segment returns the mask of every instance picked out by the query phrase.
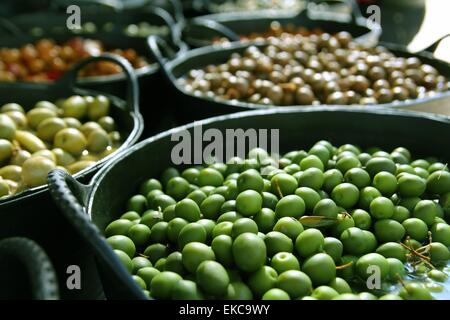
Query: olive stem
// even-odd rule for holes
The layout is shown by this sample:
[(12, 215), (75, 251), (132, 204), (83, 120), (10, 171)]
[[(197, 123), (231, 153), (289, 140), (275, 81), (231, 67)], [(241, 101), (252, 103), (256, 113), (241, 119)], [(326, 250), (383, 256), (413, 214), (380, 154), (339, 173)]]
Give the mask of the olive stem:
[(348, 263), (343, 265), (337, 266), (336, 265), (336, 270), (342, 270), (347, 268), (353, 265), (353, 261), (351, 261)]

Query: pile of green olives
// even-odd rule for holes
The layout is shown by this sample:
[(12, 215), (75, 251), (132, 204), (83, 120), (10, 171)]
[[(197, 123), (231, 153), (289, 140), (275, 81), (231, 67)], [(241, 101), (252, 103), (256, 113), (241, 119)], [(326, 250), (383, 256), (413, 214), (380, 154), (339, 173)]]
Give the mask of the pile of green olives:
[[(278, 157), (271, 156), (261, 148), (250, 150), (247, 159), (233, 158), (227, 162), (186, 168), (181, 171), (173, 167), (166, 169), (158, 179), (150, 178), (141, 183), (136, 194), (131, 197), (118, 218), (107, 225), (103, 235), (134, 280), (149, 297), (156, 299), (227, 299), (382, 300), (434, 299), (432, 292), (448, 279), (446, 264), (450, 258), (450, 226), (446, 221), (450, 216), (450, 173), (446, 165), (434, 158), (413, 159), (409, 150), (401, 146), (389, 152), (376, 148), (363, 149), (351, 144), (336, 146), (322, 139), (307, 150), (295, 150)], [(371, 285), (375, 274), (380, 285)]]
[(305, 35), (284, 33), (254, 42), (241, 52), (233, 52), (225, 63), (208, 65), (202, 69), (192, 69), (182, 78), (178, 80), (186, 91), (196, 96), (206, 97), (220, 101), (238, 101), (266, 106), (319, 105), (348, 105), (359, 104), (364, 105), (383, 104), (432, 96), (449, 89), (448, 80), (432, 66), (421, 61), (416, 57), (398, 57), (383, 46), (367, 47), (354, 41), (350, 33), (344, 31), (333, 35), (326, 33)]
[(52, 169), (59, 168), (74, 174), (94, 164), (99, 160), (115, 151), (121, 142), (121, 136), (117, 130), (115, 121), (110, 115), (110, 100), (104, 96), (83, 96), (75, 95), (65, 99), (61, 99), (54, 103), (47, 101), (39, 101), (29, 111), (25, 111), (23, 107), (16, 103), (7, 103), (0, 107), (0, 198), (9, 196), (30, 188), (46, 184), (47, 175)]

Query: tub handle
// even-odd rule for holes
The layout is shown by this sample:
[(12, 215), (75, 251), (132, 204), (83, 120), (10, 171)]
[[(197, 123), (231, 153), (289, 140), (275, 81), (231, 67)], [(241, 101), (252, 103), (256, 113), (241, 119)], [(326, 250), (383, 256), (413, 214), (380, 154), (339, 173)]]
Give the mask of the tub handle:
[[(178, 0), (166, 0), (169, 4), (170, 5), (172, 10), (173, 10), (173, 17), (176, 21), (180, 22), (184, 22), (185, 20), (185, 18), (183, 12), (183, 7), (180, 1)], [(156, 8), (160, 8), (158, 6), (152, 3), (154, 1), (149, 1), (149, 6), (155, 6)]]
[[(170, 71), (167, 69), (166, 64), (172, 59), (166, 56), (163, 52), (168, 53), (172, 53), (172, 55), (174, 51), (164, 39), (155, 35), (151, 35), (147, 40), (148, 46), (153, 57), (157, 62), (164, 73), (170, 80), (173, 80), (173, 76), (172, 76)], [(161, 50), (161, 48), (164, 49), (165, 50)]]
[(189, 31), (190, 28), (196, 28), (196, 27), (205, 29), (209, 31), (213, 31), (219, 35), (217, 36), (224, 37), (230, 41), (238, 41), (240, 40), (240, 36), (232, 30), (221, 23), (213, 20), (209, 20), (204, 18), (196, 18), (198, 19), (193, 19), (186, 27), (185, 31)]
[(33, 299), (42, 300), (55, 300), (59, 299), (58, 280), (53, 266), (48, 256), (42, 248), (33, 240), (23, 237), (13, 237), (9, 238), (6, 238), (0, 241), (0, 256), (4, 256), (8, 258), (14, 257), (24, 265), (27, 271), (30, 281)]
[(102, 61), (107, 61), (112, 62), (120, 66), (124, 72), (127, 83), (126, 101), (127, 105), (126, 108), (130, 111), (135, 113), (139, 113), (139, 88), (136, 75), (133, 68), (128, 61), (124, 58), (114, 54), (104, 53), (104, 54), (87, 58), (77, 63), (68, 71), (64, 73), (61, 77), (58, 82), (62, 87), (74, 88), (77, 81), (78, 76), (78, 72), (84, 67), (91, 63)]
[(98, 259), (102, 261), (103, 263), (116, 278), (127, 291), (132, 293), (134, 297), (141, 299), (147, 299), (141, 289), (132, 281), (128, 272), (104, 238), (100, 231), (95, 224), (91, 222), (85, 209), (89, 187), (78, 182), (69, 174), (62, 170), (57, 169), (50, 172), (48, 177), (49, 191), (56, 205), (81, 236), (86, 241), (93, 251)]
[(432, 53), (434, 54), (440, 44), (445, 38), (450, 37), (450, 34), (446, 34), (438, 39), (433, 43), (429, 46), (424, 49), (423, 50), (423, 51), (427, 51)]
[(168, 26), (170, 30), (170, 36), (171, 36), (170, 40), (174, 46), (178, 47), (176, 51), (179, 53), (187, 50), (186, 46), (181, 40), (181, 32), (180, 27), (178, 27), (176, 22), (170, 14), (166, 10), (156, 7), (150, 6), (147, 10), (147, 12), (156, 16), (160, 18), (164, 23), (164, 24)]

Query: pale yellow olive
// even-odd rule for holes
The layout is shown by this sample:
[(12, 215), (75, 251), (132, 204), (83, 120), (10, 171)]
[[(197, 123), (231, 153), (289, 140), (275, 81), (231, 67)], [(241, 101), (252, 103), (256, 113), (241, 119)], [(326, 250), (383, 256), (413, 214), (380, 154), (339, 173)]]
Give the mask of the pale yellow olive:
[(93, 161), (86, 160), (82, 161), (79, 161), (72, 164), (67, 167), (67, 170), (70, 172), (68, 173), (74, 174), (87, 168), (95, 164), (97, 162)]
[(90, 133), (87, 140), (87, 147), (89, 151), (99, 153), (104, 151), (110, 144), (110, 140), (108, 134), (102, 129), (100, 130), (95, 130)]
[(97, 161), (99, 160), (99, 156), (95, 154), (91, 153), (90, 154), (87, 150), (80, 156), (79, 161)]
[(56, 170), (57, 169), (67, 172), (68, 174), (69, 172), (66, 167), (60, 166), (56, 166)]
[(19, 144), (21, 147), (32, 153), (36, 152), (40, 150), (44, 150), (48, 148), (47, 147), (43, 141), (32, 133), (27, 131), (20, 130), (16, 130), (15, 139)]
[(78, 129), (80, 129), (82, 125), (81, 123), (78, 119), (71, 117), (66, 117), (64, 118), (63, 119), (65, 123), (66, 123), (67, 127)]
[(55, 135), (54, 142), (54, 146), (58, 148), (62, 148), (64, 150), (74, 155), (80, 155), (86, 148), (87, 143), (86, 139), (82, 133), (78, 130), (74, 128), (66, 128), (61, 130)]
[(56, 118), (52, 118), (46, 119), (40, 123), (37, 129), (37, 136), (42, 139), (49, 142), (53, 142), (54, 137), (56, 133), (63, 129), (67, 127), (66, 123), (63, 119), (55, 117)]
[(0, 178), (0, 198), (6, 196), (10, 194), (10, 188), (8, 183), (4, 180)]
[(117, 131), (113, 131), (108, 134), (111, 141), (111, 142), (115, 144), (120, 143), (121, 139), (121, 136), (119, 132)]
[(73, 117), (80, 120), (86, 116), (87, 110), (87, 104), (84, 98), (78, 95), (74, 95), (66, 99), (62, 104), (63, 114), (66, 117)]
[(99, 155), (101, 159), (102, 158), (103, 158), (115, 152), (118, 149), (115, 147), (109, 146)]
[(57, 116), (56, 112), (52, 110), (44, 108), (36, 108), (38, 109), (33, 109), (27, 112), (26, 116), (28, 121), (28, 125), (33, 129), (36, 129), (40, 123), (44, 120), (49, 118), (53, 118)]
[(88, 137), (91, 132), (97, 130), (102, 130), (102, 127), (96, 122), (90, 121), (85, 123), (84, 123), (79, 130), (83, 133), (85, 137)]
[(45, 157), (38, 156), (36, 157), (32, 157), (24, 162), (22, 169), (22, 180), (24, 184), (28, 187), (34, 187), (46, 184), (47, 180), (48, 173), (56, 167), (54, 162)]
[(51, 110), (55, 112), (55, 113), (59, 113), (60, 109), (56, 105), (51, 102), (47, 101), (40, 101), (36, 103), (34, 107), (35, 109), (38, 108), (42, 108)]
[(10, 159), (13, 153), (13, 146), (11, 142), (5, 139), (0, 139), (0, 165)]
[(10, 164), (20, 166), (22, 166), (24, 161), (25, 161), (31, 157), (31, 153), (25, 150), (19, 149), (13, 153), (13, 155), (10, 160)]
[(0, 114), (0, 139), (12, 140), (15, 136), (16, 126), (14, 122), (8, 115), (4, 114)]
[(19, 186), (19, 182), (18, 182), (11, 180), (8, 179), (4, 179), (4, 181), (8, 184), (10, 192), (10, 194), (14, 194), (16, 193)]
[(32, 157), (40, 156), (45, 157), (52, 161), (53, 161), (56, 165), (57, 161), (56, 157), (52, 151), (48, 150), (41, 150), (32, 154)]
[(110, 102), (110, 100), (106, 97), (102, 95), (97, 95), (93, 100), (88, 103), (88, 115), (89, 119), (94, 120), (96, 120), (109, 114)]
[(14, 111), (18, 111), (22, 113), (24, 113), (24, 110), (22, 106), (16, 103), (8, 103), (6, 104), (5, 104), (1, 107), (0, 112), (5, 113), (3, 112)]
[(114, 130), (115, 130), (115, 122), (113, 118), (109, 116), (105, 116), (99, 119), (98, 120), (98, 124), (108, 133)]
[(64, 150), (60, 148), (55, 148), (53, 149), (52, 150), (52, 154), (53, 153), (56, 159), (56, 164), (59, 166), (67, 166), (75, 162), (76, 160), (71, 154)]
[(0, 175), (2, 178), (18, 182), (19, 181), (21, 180), (21, 174), (22, 170), (21, 166), (13, 165), (6, 165), (8, 166), (1, 167), (0, 170)]
[(28, 123), (27, 119), (24, 113), (23, 113), (19, 111), (13, 111), (8, 111), (4, 113), (6, 115), (10, 117), (14, 122), (17, 128), (22, 129), (26, 127), (27, 127)]

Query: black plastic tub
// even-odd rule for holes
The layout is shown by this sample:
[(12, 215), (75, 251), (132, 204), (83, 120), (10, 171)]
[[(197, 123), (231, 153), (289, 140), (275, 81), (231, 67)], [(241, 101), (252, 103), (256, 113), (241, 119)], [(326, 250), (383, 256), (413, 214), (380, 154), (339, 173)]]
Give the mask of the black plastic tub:
[(70, 221), (96, 254), (106, 295), (111, 298), (144, 299), (144, 295), (106, 242), (102, 234), (107, 224), (120, 216), (129, 197), (135, 194), (140, 182), (151, 177), (158, 178), (164, 169), (173, 165), (171, 158), (171, 151), (178, 142), (171, 139), (172, 135), (188, 129), (192, 136), (195, 125), (201, 125), (204, 131), (210, 128), (219, 129), (223, 134), (226, 129), (279, 129), (280, 145), (280, 152), (308, 148), (318, 140), (326, 139), (335, 144), (351, 143), (364, 147), (376, 146), (389, 149), (404, 145), (417, 157), (431, 155), (444, 159), (450, 159), (450, 141), (436, 138), (450, 136), (450, 119), (435, 115), (398, 110), (380, 109), (370, 110), (358, 107), (288, 107), (266, 110), (255, 110), (212, 118), (170, 130), (143, 141), (123, 153), (96, 174), (88, 185), (80, 184), (62, 171), (55, 170), (49, 174), (50, 191), (56, 204), (60, 207), (63, 214)]
[[(211, 64), (225, 63), (232, 53), (242, 53), (247, 48), (252, 45), (263, 48), (267, 44), (254, 42), (250, 43), (244, 43), (234, 42), (227, 45), (213, 45), (190, 50), (183, 54), (172, 60), (166, 58), (159, 47), (167, 48), (167, 44), (161, 38), (155, 37), (150, 37), (148, 43), (156, 60), (158, 60), (162, 69), (166, 76), (166, 80), (173, 90), (174, 94), (178, 100), (178, 107), (176, 111), (176, 115), (180, 122), (184, 123), (222, 114), (227, 114), (240, 111), (271, 108), (276, 106), (266, 106), (246, 102), (222, 100), (208, 97), (200, 97), (188, 92), (179, 84), (177, 80), (183, 77), (192, 69), (199, 69)], [(443, 75), (448, 79), (450, 78), (450, 64), (438, 59), (434, 58), (432, 53), (425, 51), (418, 53), (408, 53), (404, 47), (391, 44), (380, 43), (385, 47), (398, 56), (405, 57), (418, 57), (421, 61), (434, 67)], [(367, 108), (385, 107), (388, 108), (400, 108), (405, 109), (412, 108), (419, 111), (427, 111), (427, 104), (438, 103), (442, 100), (450, 98), (450, 90), (444, 92), (438, 93), (434, 96), (389, 103), (371, 105)], [(444, 112), (447, 107), (443, 103), (442, 108)]]
[[(190, 20), (183, 31), (183, 39), (192, 47), (200, 47), (212, 44), (213, 38), (223, 38), (229, 41), (238, 41), (240, 36), (245, 36), (254, 33), (263, 33), (268, 31), (273, 21), (277, 21), (284, 27), (288, 26), (303, 27), (307, 30), (313, 31), (319, 29), (330, 34), (334, 34), (342, 31), (346, 31), (350, 33), (356, 41), (369, 45), (376, 45), (381, 34), (381, 29), (380, 25), (363, 17), (358, 6), (354, 0), (329, 0), (327, 1), (311, 1), (306, 7), (297, 14), (288, 14), (280, 15), (277, 11), (226, 13), (212, 14), (198, 17)], [(329, 4), (329, 10), (321, 10), (315, 9), (320, 2)], [(347, 7), (348, 14), (342, 14), (337, 10), (333, 10), (334, 6)]]
[[(30, 189), (4, 199), (0, 200), (0, 215), (2, 223), (0, 225), (0, 239), (15, 236), (22, 236), (30, 238), (35, 241), (44, 248), (53, 261), (60, 277), (61, 287), (61, 295), (66, 298), (89, 297), (102, 297), (102, 289), (97, 279), (91, 258), (89, 258), (88, 252), (65, 219), (59, 214), (57, 208), (50, 199), (47, 185)], [(80, 181), (88, 181), (96, 171), (119, 154), (123, 150), (128, 148), (136, 142), (143, 130), (143, 119), (139, 112), (138, 101), (138, 89), (136, 77), (131, 66), (125, 59), (112, 55), (105, 55), (87, 59), (77, 65), (56, 82), (52, 83), (28, 84), (0, 83), (0, 104), (15, 102), (21, 104), (26, 110), (31, 108), (37, 101), (46, 100), (54, 100), (76, 94), (83, 94), (92, 95), (102, 93), (96, 91), (77, 88), (75, 84), (78, 70), (91, 62), (106, 60), (119, 64), (125, 71), (128, 87), (126, 100), (106, 94), (111, 100), (111, 114), (117, 121), (118, 127), (125, 138), (123, 143), (117, 151), (102, 159), (94, 165), (74, 175), (74, 178)], [(83, 269), (92, 271), (84, 273), (82, 290), (68, 290), (65, 285), (67, 276), (66, 271), (67, 267), (73, 264), (79, 265)]]

